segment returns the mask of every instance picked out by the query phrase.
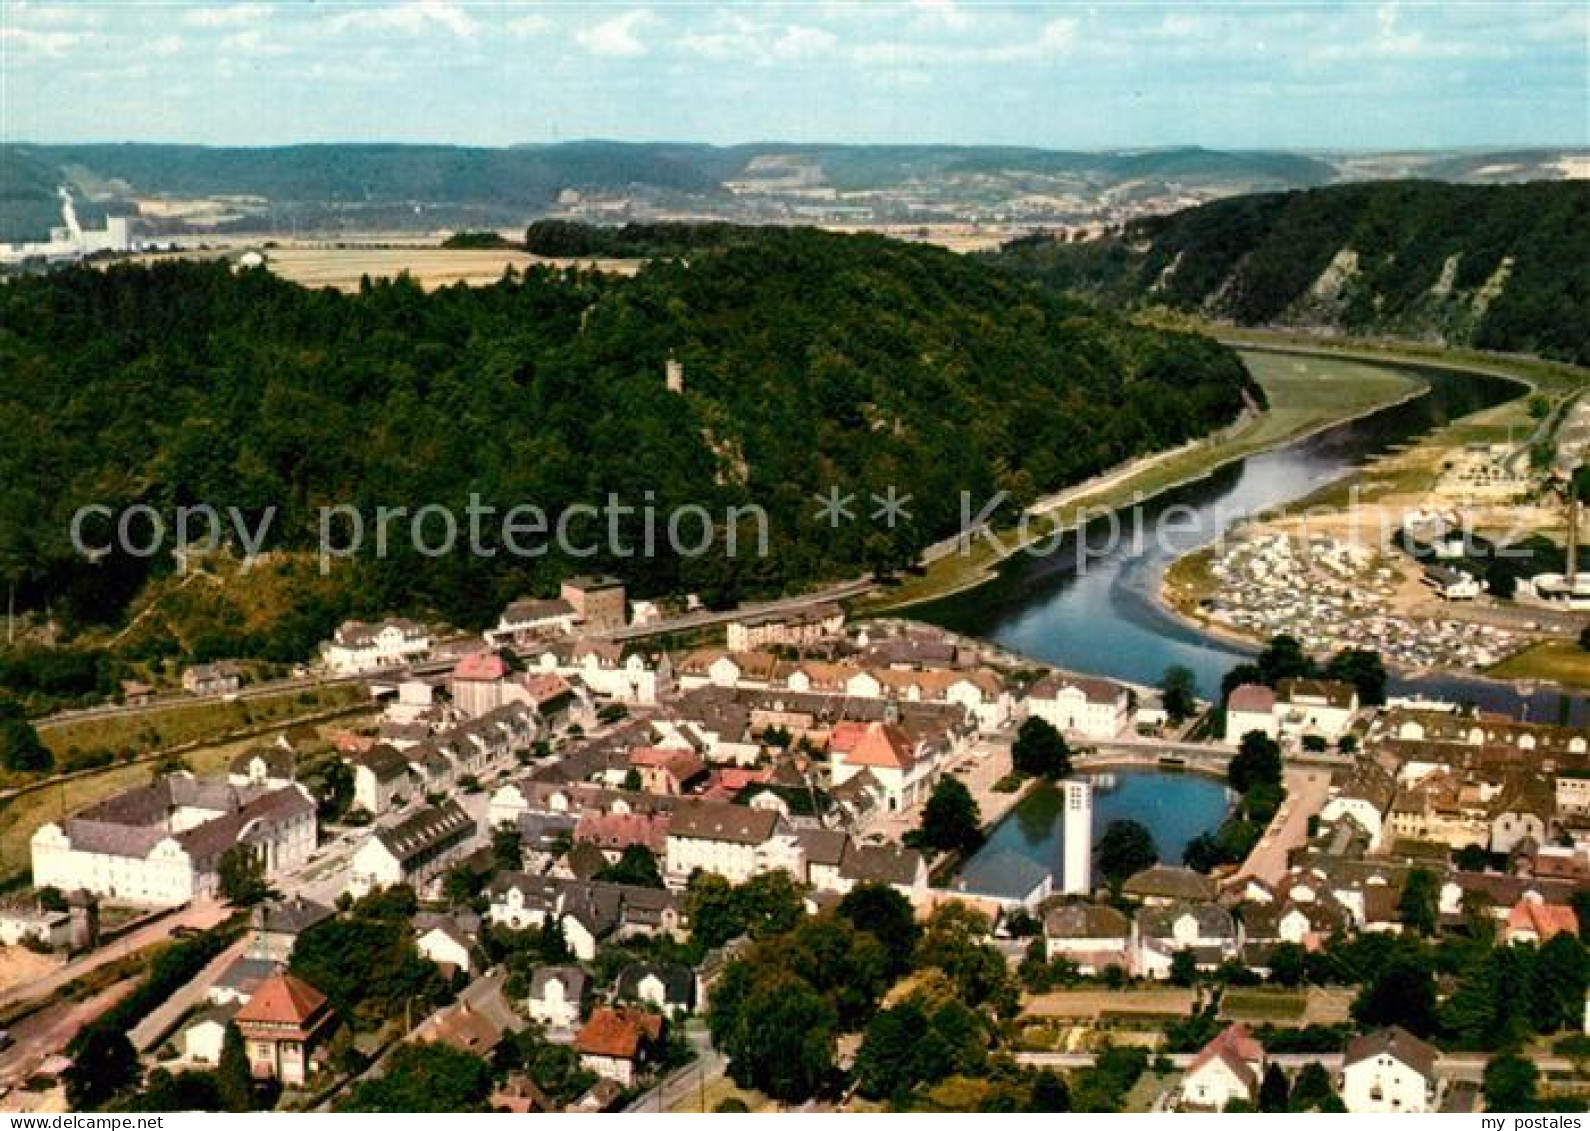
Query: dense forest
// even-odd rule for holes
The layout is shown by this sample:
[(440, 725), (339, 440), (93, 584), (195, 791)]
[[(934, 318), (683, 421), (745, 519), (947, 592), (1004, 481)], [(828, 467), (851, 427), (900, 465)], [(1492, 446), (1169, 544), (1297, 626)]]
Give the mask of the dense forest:
[[(253, 520), (274, 505), (268, 549), (314, 549), (321, 506), (449, 506), (462, 517), (473, 493), (497, 508), (532, 502), (552, 514), (571, 503), (701, 504), (715, 516), (753, 502), (769, 514), (770, 554), (755, 557), (749, 532), (737, 557), (612, 557), (420, 556), (399, 526), (385, 559), (363, 554), (290, 603), (272, 630), (225, 640), (223, 651), (275, 657), (304, 652), (342, 616), (402, 611), (480, 626), (518, 595), (553, 593), (561, 576), (603, 568), (624, 575), (637, 595), (695, 590), (718, 602), (898, 565), (959, 526), (962, 490), (981, 500), (1006, 487), (1018, 501), (1229, 422), (1258, 391), (1233, 353), (1209, 339), (1136, 327), (941, 250), (868, 237), (776, 228), (721, 250), (651, 263), (633, 278), (539, 268), (486, 287), (425, 291), (406, 278), (366, 285), (358, 294), (303, 289), (262, 270), (196, 262), (61, 271), (0, 286), (0, 360), (9, 388), (0, 414), (0, 584), (15, 583), (22, 608), (49, 608), (67, 626), (116, 621), (143, 585), (171, 577), (172, 559), (114, 554), (91, 565), (70, 549), (70, 518), (81, 505), (147, 503), (166, 515), (185, 503), (238, 507)], [(860, 519), (832, 528), (817, 518), (814, 496), (832, 486), (857, 494)], [(912, 519), (891, 530), (868, 519), (867, 491), (910, 493)], [(684, 394), (666, 390), (663, 370), (670, 355), (684, 366)], [(640, 544), (639, 518), (622, 526), (630, 546)]]
[(1097, 240), (1073, 241), (1037, 236), (1013, 242), (991, 259), (1018, 274), (1066, 292), (1084, 293), (1126, 305), (1159, 304), (1248, 325), (1280, 325), (1405, 336), (1590, 363), (1590, 183), (1569, 181), (1487, 186), (1398, 181), (1229, 198), (1165, 216), (1148, 217)]

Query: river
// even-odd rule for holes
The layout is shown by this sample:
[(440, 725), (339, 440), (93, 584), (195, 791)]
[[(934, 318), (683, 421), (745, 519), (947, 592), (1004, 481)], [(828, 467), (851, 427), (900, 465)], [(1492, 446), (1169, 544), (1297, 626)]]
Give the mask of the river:
[[(1179, 557), (1209, 543), (1241, 518), (1288, 504), (1352, 473), (1367, 460), (1458, 418), (1516, 397), (1520, 386), (1504, 379), (1415, 365), (1391, 367), (1420, 374), (1430, 386), (1424, 394), (1278, 448), (1225, 465), (1207, 477), (1157, 495), (1138, 508), (1146, 538), (1115, 538), (1105, 519), (1047, 546), (1045, 554), (1019, 551), (1003, 564), (996, 578), (980, 587), (911, 609), (911, 615), (1071, 670), (1155, 686), (1172, 664), (1192, 669), (1205, 695), (1217, 694), (1223, 674), (1251, 652), (1193, 628), (1166, 610), (1159, 600), (1162, 573)], [(1409, 676), (1392, 674), (1390, 693), (1442, 697), (1542, 720), (1556, 720), (1563, 696), (1556, 689), (1540, 689), (1526, 696), (1507, 684), (1455, 674)], [(1156, 522), (1171, 506), (1182, 520), (1156, 534)], [(1573, 704), (1576, 721), (1586, 715), (1582, 699)]]

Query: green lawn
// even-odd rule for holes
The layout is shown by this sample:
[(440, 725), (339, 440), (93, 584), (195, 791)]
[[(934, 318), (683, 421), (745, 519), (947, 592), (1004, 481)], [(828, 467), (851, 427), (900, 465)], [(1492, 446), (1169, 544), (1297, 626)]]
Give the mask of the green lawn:
[(1504, 660), (1490, 669), (1487, 674), (1500, 679), (1525, 679), (1556, 683), (1581, 688), (1590, 688), (1590, 653), (1581, 648), (1577, 641), (1552, 640), (1542, 642)]

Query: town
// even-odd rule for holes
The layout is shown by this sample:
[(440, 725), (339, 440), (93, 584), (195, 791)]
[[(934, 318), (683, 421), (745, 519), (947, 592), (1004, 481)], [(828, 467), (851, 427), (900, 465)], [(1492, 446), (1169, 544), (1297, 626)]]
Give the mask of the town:
[[(1583, 1096), (1590, 1045), (1590, 989), (1581, 934), (1590, 924), (1590, 729), (1515, 721), (1444, 701), (1385, 701), (1383, 672), (1367, 651), (1320, 671), (1283, 635), (1213, 703), (1199, 702), (1172, 672), (1158, 689), (1065, 673), (909, 620), (849, 620), (839, 604), (820, 601), (727, 619), (714, 643), (664, 649), (638, 628), (621, 579), (572, 577), (557, 597), (514, 601), (486, 634), (439, 638), (414, 620), (343, 624), (318, 664), (365, 687), (370, 706), (347, 722), (292, 726), (237, 755), (220, 778), (155, 767), (148, 782), (42, 824), (31, 835), (32, 887), (8, 895), (0, 919), (6, 1109), (207, 1107), (222, 1110), (756, 1110), (775, 1104), (862, 1111), (1014, 1104), (1015, 1109), (1465, 1111)], [(1213, 820), (1176, 855), (1151, 810), (1104, 821), (1113, 791), (1132, 776), (1216, 790)], [(1033, 856), (1001, 848), (1000, 828), (1052, 794)], [(233, 667), (190, 667), (189, 695), (235, 695)], [(924, 1027), (943, 1048), (911, 1053)]]

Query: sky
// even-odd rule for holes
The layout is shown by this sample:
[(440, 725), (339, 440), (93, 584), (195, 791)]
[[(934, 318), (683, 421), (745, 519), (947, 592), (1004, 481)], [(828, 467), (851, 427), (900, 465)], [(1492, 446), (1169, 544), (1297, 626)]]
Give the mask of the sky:
[(1004, 144), (1077, 149), (1195, 144), (1219, 148), (1397, 149), (1521, 145), (1590, 145), (1590, 4), (1584, 3), (1058, 3), (994, 4), (932, 0), (910, 3), (693, 3), (405, 2), (76, 3), (0, 0), (0, 139), (40, 141), (160, 141), (231, 145), (378, 140), (493, 145), (580, 139)]

